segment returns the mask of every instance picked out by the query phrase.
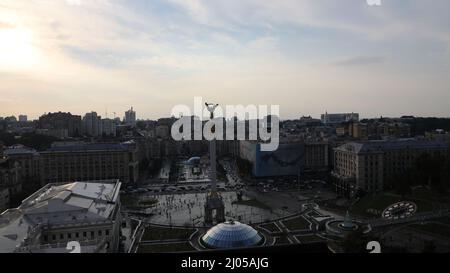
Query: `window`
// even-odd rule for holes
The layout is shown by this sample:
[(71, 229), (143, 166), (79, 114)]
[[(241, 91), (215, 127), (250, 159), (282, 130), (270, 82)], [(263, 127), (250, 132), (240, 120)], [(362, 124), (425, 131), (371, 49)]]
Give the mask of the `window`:
[(83, 237), (87, 237), (87, 232), (83, 232)]
[(106, 230), (105, 233), (106, 236), (109, 236), (109, 230)]
[(70, 233), (68, 233), (68, 238), (71, 239), (72, 238), (72, 234)]
[(60, 234), (60, 239), (63, 240), (64, 238), (64, 234)]
[(102, 231), (100, 229), (98, 232), (98, 236), (102, 236)]
[(76, 232), (75, 235), (76, 238), (79, 238), (79, 232)]

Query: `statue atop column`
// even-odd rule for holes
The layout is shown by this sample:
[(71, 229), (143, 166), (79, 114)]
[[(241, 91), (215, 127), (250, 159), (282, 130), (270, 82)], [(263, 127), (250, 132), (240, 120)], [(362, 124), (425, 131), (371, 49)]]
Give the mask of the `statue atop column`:
[[(225, 208), (224, 203), (221, 196), (217, 191), (217, 187), (216, 162), (216, 140), (212, 139), (210, 142), (210, 170), (211, 190), (207, 193), (205, 207), (205, 218), (204, 220), (205, 224), (209, 224), (225, 222)], [(210, 113), (210, 119), (213, 120), (214, 118), (214, 110), (220, 105), (209, 103), (205, 103), (207, 109)], [(215, 217), (213, 216), (214, 210), (216, 213)], [(212, 128), (213, 131), (215, 128)]]

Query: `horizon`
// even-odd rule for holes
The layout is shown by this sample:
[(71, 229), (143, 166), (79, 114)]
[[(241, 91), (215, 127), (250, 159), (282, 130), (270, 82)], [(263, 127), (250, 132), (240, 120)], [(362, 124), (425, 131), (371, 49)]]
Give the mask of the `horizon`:
[[(0, 115), (0, 118), (7, 118), (13, 116), (18, 119), (21, 114), (27, 116), (28, 122), (34, 121), (38, 121), (41, 116), (52, 113), (69, 113), (75, 116), (80, 116), (83, 120), (84, 115), (89, 113), (94, 112), (103, 119), (112, 119), (119, 118), (122, 122), (124, 118), (124, 115), (116, 115), (116, 118), (112, 117), (110, 112), (107, 117), (101, 114), (101, 113), (94, 110), (86, 113), (77, 113), (60, 110), (58, 111), (50, 112), (46, 112), (36, 117), (31, 117), (25, 113), (15, 115), (15, 114)], [(385, 119), (399, 119), (399, 118), (412, 116), (414, 118), (422, 118), (426, 119), (429, 118), (446, 119), (450, 119), (450, 117), (440, 116), (418, 116), (409, 114), (405, 114), (398, 116), (388, 116), (370, 117), (362, 116), (361, 113), (355, 113), (360, 115), (359, 120), (363, 120)], [(151, 118), (147, 117), (143, 117), (139, 116), (139, 112), (133, 109), (136, 113), (137, 117), (136, 118), (137, 121), (156, 121), (160, 119), (169, 118), (177, 118), (177, 117), (169, 115)], [(313, 119), (321, 119), (321, 115), (326, 113), (323, 113), (318, 116), (314, 116), (310, 114), (302, 114), (295, 116), (297, 117), (284, 118), (280, 116), (280, 122), (292, 120), (298, 120), (304, 117), (310, 117)], [(350, 113), (338, 112), (328, 112), (328, 114), (348, 114)], [(195, 115), (188, 115), (191, 116), (197, 116)]]

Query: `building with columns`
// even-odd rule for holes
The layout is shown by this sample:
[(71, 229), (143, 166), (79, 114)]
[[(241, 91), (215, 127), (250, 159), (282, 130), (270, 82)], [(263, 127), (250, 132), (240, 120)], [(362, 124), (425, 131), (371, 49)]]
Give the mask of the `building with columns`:
[(124, 183), (135, 183), (138, 179), (138, 167), (137, 150), (136, 145), (129, 145), (125, 143), (69, 143), (65, 145), (54, 146), (47, 150), (41, 153), (41, 162), (42, 184), (55, 183), (63, 181), (79, 181), (113, 179), (119, 179)]
[(400, 139), (396, 140), (389, 140), (358, 142), (351, 142), (340, 146), (334, 149), (334, 169), (332, 173), (338, 193), (347, 196), (353, 196), (359, 189), (369, 193), (373, 193), (383, 191), (390, 178), (397, 174), (401, 174), (408, 170), (414, 163), (417, 158), (423, 154), (447, 156), (448, 152), (448, 147), (444, 142), (410, 139)]

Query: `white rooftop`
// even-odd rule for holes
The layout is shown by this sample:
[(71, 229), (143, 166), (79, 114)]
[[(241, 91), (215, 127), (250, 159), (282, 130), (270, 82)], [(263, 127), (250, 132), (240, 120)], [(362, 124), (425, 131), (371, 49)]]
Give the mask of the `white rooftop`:
[(115, 208), (119, 193), (121, 183), (116, 180), (109, 180), (107, 181), (83, 182), (76, 182), (65, 184), (49, 184), (23, 201), (19, 208), (5, 211), (0, 217), (0, 252), (12, 252), (27, 236), (31, 230), (39, 225), (49, 226), (64, 225), (70, 225), (99, 222), (109, 220)]

